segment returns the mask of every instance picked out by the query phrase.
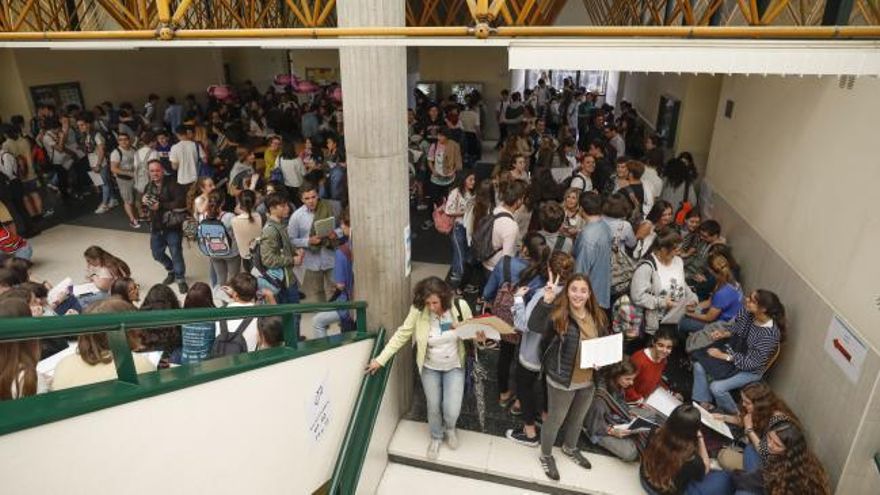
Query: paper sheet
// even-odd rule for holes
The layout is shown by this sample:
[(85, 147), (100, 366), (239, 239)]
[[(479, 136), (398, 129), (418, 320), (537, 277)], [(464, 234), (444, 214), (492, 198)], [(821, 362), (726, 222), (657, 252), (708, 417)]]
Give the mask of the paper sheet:
[(48, 303), (51, 305), (65, 300), (68, 296), (70, 288), (73, 286), (72, 279), (68, 277), (54, 285), (53, 288), (48, 291), (47, 298)]
[(661, 324), (677, 324), (685, 316), (687, 309), (687, 302), (683, 300), (681, 301), (677, 301), (675, 306), (668, 310), (665, 314), (661, 321)]
[(667, 417), (670, 415), (675, 408), (682, 404), (669, 390), (659, 387), (645, 400), (645, 404), (651, 407)]
[(324, 219), (318, 220), (313, 223), (313, 226), (315, 231), (315, 235), (322, 237), (327, 236), (330, 232), (334, 230), (335, 226), (335, 217), (329, 217)]
[(88, 175), (91, 180), (93, 183), (93, 185), (99, 187), (104, 185), (104, 182), (102, 176), (98, 173), (94, 172), (90, 170), (89, 172), (88, 170)]
[(87, 283), (83, 284), (73, 285), (73, 295), (77, 297), (86, 294), (93, 294), (99, 292), (99, 290), (94, 283)]
[(44, 359), (38, 362), (36, 368), (39, 373), (47, 377), (54, 377), (55, 368), (62, 359), (68, 356), (75, 354), (78, 348), (78, 344), (74, 343), (68, 346), (67, 348)]
[(724, 422), (713, 417), (712, 414), (703, 408), (696, 402), (692, 403), (699, 411), (701, 416), (701, 420), (704, 425), (728, 438), (733, 439), (733, 435), (728, 425)]
[(509, 334), (515, 332), (514, 328), (499, 318), (493, 316), (468, 319), (464, 321), (456, 327), (455, 332), (460, 339), (471, 339), (475, 338), (478, 331), (483, 331), (487, 339), (498, 340), (501, 338), (501, 334)]
[(612, 426), (615, 429), (624, 431), (641, 432), (646, 432), (651, 430), (651, 429), (660, 426), (652, 421), (641, 417), (635, 417), (633, 420), (626, 424)]
[(585, 340), (581, 342), (581, 354), (580, 367), (583, 369), (606, 366), (620, 362), (623, 358), (623, 334), (619, 333), (614, 335), (593, 339)]
[(158, 367), (159, 362), (160, 362), (163, 351), (154, 351), (152, 352), (137, 353), (144, 357), (153, 364), (154, 367)]

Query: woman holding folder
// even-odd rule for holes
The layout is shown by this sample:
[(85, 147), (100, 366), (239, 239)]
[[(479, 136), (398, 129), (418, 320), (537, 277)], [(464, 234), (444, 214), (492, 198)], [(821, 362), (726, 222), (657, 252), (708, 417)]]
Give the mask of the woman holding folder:
[[(387, 363), (397, 351), (414, 337), (416, 350), (416, 361), (426, 398), (428, 420), (431, 438), (427, 453), (428, 459), (437, 459), (444, 434), (450, 449), (457, 449), (458, 441), (455, 428), (461, 407), (465, 382), (465, 350), (464, 343), (454, 330), (461, 322), (472, 318), (471, 310), (466, 302), (453, 296), (453, 289), (439, 277), (429, 277), (417, 283), (414, 289), (413, 304), (405, 320), (387, 343), (382, 351), (365, 369), (372, 374)], [(478, 331), (477, 340), (483, 340), (482, 334)]]
[(581, 342), (607, 334), (607, 320), (604, 312), (598, 304), (587, 276), (582, 274), (573, 275), (558, 296), (555, 289), (560, 277), (550, 272), (542, 299), (534, 309), (528, 323), (530, 331), (543, 333), (543, 345), (545, 349), (542, 366), (547, 379), (548, 415), (541, 432), (541, 450), (540, 461), (543, 470), (550, 479), (559, 480), (559, 474), (551, 451), (561, 426), (566, 422), (562, 452), (583, 468), (590, 469), (592, 464), (578, 451), (577, 444), (585, 417), (590, 407), (594, 392), (594, 369), (580, 369)]

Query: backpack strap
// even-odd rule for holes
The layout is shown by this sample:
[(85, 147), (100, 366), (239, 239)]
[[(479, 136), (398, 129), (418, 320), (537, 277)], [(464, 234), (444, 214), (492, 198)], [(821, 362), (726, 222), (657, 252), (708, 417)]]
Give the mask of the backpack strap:
[(251, 323), (254, 319), (255, 318), (244, 318), (240, 323), (237, 328), (235, 332), (236, 335), (242, 335), (243, 333)]
[(553, 250), (556, 251), (562, 251), (565, 243), (566, 238), (562, 235), (561, 234), (557, 234), (557, 238), (554, 244)]

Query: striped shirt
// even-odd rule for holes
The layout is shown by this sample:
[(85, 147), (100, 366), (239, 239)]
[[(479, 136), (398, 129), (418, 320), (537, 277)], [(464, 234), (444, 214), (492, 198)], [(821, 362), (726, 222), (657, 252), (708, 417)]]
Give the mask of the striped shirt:
[(743, 308), (730, 325), (731, 339), (730, 343), (732, 348), (730, 354), (733, 358), (733, 363), (739, 371), (762, 373), (779, 346), (781, 338), (780, 330), (773, 320), (769, 320), (769, 327), (756, 323), (754, 315)]

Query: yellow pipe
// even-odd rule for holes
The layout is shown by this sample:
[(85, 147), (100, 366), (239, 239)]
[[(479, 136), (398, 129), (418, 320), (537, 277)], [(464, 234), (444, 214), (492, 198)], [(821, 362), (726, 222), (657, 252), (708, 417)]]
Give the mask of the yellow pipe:
[(193, 0), (182, 0), (175, 11), (171, 18), (171, 22), (178, 26), (186, 14)]
[[(784, 38), (793, 39), (871, 38), (880, 39), (880, 26), (751, 26), (729, 27), (689, 26), (523, 26), (498, 27), (492, 33), (491, 38), (521, 38), (540, 37), (551, 38), (568, 37), (595, 38), (599, 37), (616, 38), (654, 37), (667, 38), (724, 38), (737, 39)], [(173, 37), (182, 39), (301, 38), (372, 37), (465, 37), (474, 35), (474, 29), (466, 27), (372, 27), (350, 28), (333, 27), (329, 28), (232, 29), (196, 30), (182, 29), (175, 32)], [(84, 31), (0, 32), (0, 41), (106, 40), (115, 39), (156, 39), (156, 32), (151, 30), (134, 30), (130, 31)]]
[(170, 9), (169, 0), (156, 0), (157, 11), (158, 15), (159, 22), (162, 24), (166, 24), (170, 23), (171, 19), (171, 13)]

